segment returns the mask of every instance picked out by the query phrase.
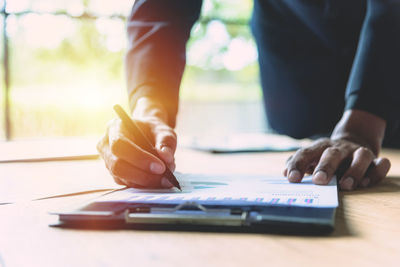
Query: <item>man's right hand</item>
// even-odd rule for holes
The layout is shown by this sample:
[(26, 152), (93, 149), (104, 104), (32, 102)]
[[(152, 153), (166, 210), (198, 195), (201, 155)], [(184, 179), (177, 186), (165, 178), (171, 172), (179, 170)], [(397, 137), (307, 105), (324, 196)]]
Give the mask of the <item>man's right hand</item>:
[[(113, 119), (109, 124), (106, 134), (98, 143), (97, 148), (107, 167), (114, 179), (116, 183), (133, 187), (160, 188), (172, 188), (173, 186), (167, 179), (162, 176), (168, 166), (172, 172), (175, 168), (174, 154), (177, 144), (177, 137), (175, 132), (167, 123), (167, 113), (163, 106), (147, 98), (140, 98), (137, 103), (134, 111), (132, 117), (153, 144), (158, 152), (159, 158), (144, 150), (136, 143), (134, 136), (125, 129), (119, 119)], [(164, 162), (168, 165), (167, 167)]]

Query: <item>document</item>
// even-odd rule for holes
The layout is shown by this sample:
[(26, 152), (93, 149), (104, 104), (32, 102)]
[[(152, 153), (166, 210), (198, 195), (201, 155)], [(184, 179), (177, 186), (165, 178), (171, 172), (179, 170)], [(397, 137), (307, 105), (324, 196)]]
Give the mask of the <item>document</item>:
[(182, 192), (175, 188), (171, 189), (139, 189), (129, 188), (112, 192), (96, 200), (96, 202), (117, 202), (179, 204), (186, 202), (195, 202), (201, 204), (208, 204), (247, 205), (263, 206), (268, 205), (278, 205), (308, 207), (333, 208), (338, 206), (337, 184), (334, 178), (329, 185), (321, 186), (312, 184), (311, 177), (305, 177), (301, 183), (289, 183), (285, 177), (235, 175), (216, 175), (190, 174), (174, 173), (182, 186)]
[(183, 139), (181, 142), (184, 147), (192, 148), (193, 149), (215, 153), (224, 153), (247, 152), (283, 151), (291, 151), (296, 150), (303, 146), (307, 145), (311, 142), (308, 140), (296, 140), (286, 136), (273, 134), (257, 133), (242, 133), (240, 134), (225, 135), (221, 136), (215, 135), (195, 136), (189, 139)]

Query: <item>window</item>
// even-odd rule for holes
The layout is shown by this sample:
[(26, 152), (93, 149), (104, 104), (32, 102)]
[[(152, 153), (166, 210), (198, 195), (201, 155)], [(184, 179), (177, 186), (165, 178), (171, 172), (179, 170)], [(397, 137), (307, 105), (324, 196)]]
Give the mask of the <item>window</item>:
[[(112, 106), (116, 103), (121, 103), (127, 106), (127, 100), (123, 70), (123, 56), (126, 43), (125, 20), (131, 8), (132, 2), (124, 0), (105, 1), (97, 0), (3, 0), (7, 7), (2, 10), (1, 30), (3, 34), (3, 20), (7, 17), (6, 38), (1, 39), (2, 47), (6, 44), (8, 49), (10, 85), (7, 89), (4, 82), (7, 67), (4, 61), (4, 49), (2, 49), (2, 101), (8, 89), (10, 114), (5, 113), (5, 100), (0, 104), (1, 112), (1, 138), (6, 138), (5, 118), (9, 118), (11, 138), (99, 135), (104, 132), (107, 121), (113, 117)], [(201, 20), (193, 27), (191, 38), (188, 44), (188, 61), (183, 80), (181, 92), (182, 104), (178, 127), (187, 127), (196, 132), (196, 125), (189, 124), (185, 116), (197, 116), (205, 102), (218, 109), (215, 103), (224, 103), (232, 106), (249, 102), (260, 113), (261, 90), (258, 81), (257, 52), (248, 25), (252, 7), (252, 1), (204, 0)], [(264, 126), (263, 121), (254, 128)]]

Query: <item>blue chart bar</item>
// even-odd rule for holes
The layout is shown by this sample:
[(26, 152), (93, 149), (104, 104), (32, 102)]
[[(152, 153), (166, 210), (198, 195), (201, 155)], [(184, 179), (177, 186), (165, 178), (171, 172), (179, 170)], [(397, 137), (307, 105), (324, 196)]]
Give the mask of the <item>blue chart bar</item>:
[(305, 199), (305, 202), (308, 204), (312, 204), (313, 203), (313, 199)]
[(213, 196), (189, 196), (167, 195), (162, 196), (158, 195), (146, 195), (144, 196), (136, 195), (129, 198), (129, 200), (133, 202), (137, 201), (152, 202), (152, 203), (157, 201), (164, 202), (162, 201), (170, 202), (193, 201), (198, 201), (213, 202), (218, 201), (231, 202), (229, 201), (244, 203), (244, 202), (253, 203), (268, 203), (271, 205), (302, 205), (313, 206), (318, 204), (318, 199), (310, 196), (302, 197), (293, 197), (287, 196), (270, 198), (260, 197), (227, 197), (223, 196), (219, 197)]
[(270, 204), (278, 204), (278, 203), (280, 199), (278, 198), (273, 198), (270, 202)]

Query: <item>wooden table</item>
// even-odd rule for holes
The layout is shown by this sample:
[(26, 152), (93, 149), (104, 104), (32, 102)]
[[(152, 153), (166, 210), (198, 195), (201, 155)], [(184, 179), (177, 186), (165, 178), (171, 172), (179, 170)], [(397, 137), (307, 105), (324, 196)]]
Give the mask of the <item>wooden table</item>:
[[(270, 234), (220, 233), (149, 231), (120, 230), (114, 231), (60, 229), (47, 226), (57, 218), (47, 214), (48, 211), (87, 200), (101, 194), (101, 192), (33, 201), (22, 200), (14, 204), (0, 205), (0, 266), (181, 266), (322, 266), (400, 266), (400, 152), (387, 150), (383, 153), (392, 160), (392, 168), (389, 176), (380, 186), (351, 193), (340, 193), (340, 206), (337, 213), (336, 228), (332, 235), (323, 237), (286, 236)], [(37, 179), (38, 183), (29, 182), (31, 191), (41, 188), (41, 192), (45, 193), (46, 183), (54, 184), (59, 182), (65, 187), (84, 184), (83, 192), (87, 189), (88, 181), (96, 182), (95, 188), (110, 189), (110, 177), (100, 160), (80, 161), (0, 164), (0, 189), (7, 185), (6, 179), (20, 179), (23, 188), (27, 177)], [(261, 174), (272, 175), (280, 175), (286, 159), (290, 153), (267, 153), (224, 155), (216, 155), (180, 149), (177, 154), (178, 170), (182, 172)], [(49, 187), (48, 195), (54, 195), (54, 187)], [(19, 187), (8, 189), (18, 194)]]

